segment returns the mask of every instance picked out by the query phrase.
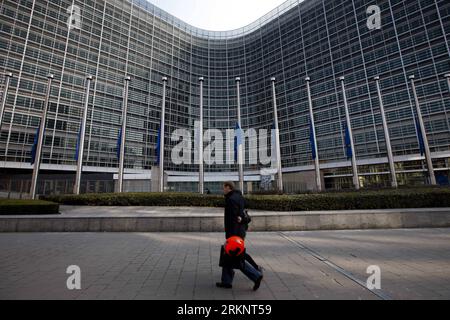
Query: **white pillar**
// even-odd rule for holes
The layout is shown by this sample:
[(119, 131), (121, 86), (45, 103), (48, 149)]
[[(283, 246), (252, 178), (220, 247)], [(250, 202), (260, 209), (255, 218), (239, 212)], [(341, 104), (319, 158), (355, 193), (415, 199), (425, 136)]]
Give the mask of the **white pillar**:
[(429, 176), (431, 185), (435, 185), (437, 184), (432, 161), (431, 154), (425, 128), (423, 119), (418, 98), (416, 90), (414, 81), (415, 77), (416, 76), (412, 75), (409, 78), (415, 101), (416, 110), (420, 128), (423, 139), (426, 161), (427, 163)]
[(199, 136), (199, 154), (198, 152), (199, 158), (199, 192), (200, 194), (204, 194), (204, 163), (203, 142), (203, 88), (204, 78), (200, 76), (199, 80), (200, 84), (200, 124), (199, 131), (200, 129)]
[(10, 84), (10, 81), (13, 76), (13, 74), (12, 73), (8, 73), (6, 74), (5, 75), (5, 84), (3, 92), (2, 100), (0, 106), (0, 127), (1, 129), (2, 121), (2, 120), (6, 104), (8, 92)]
[(124, 80), (124, 94), (123, 99), (122, 122), (121, 136), (120, 153), (119, 163), (118, 182), (118, 192), (123, 194), (123, 184), (124, 172), (125, 154), (126, 132), (127, 119), (128, 101), (128, 97), (129, 83), (131, 79), (128, 75)]
[(273, 99), (274, 113), (275, 131), (275, 137), (276, 149), (275, 147), (276, 152), (277, 166), (278, 178), (277, 182), (278, 190), (283, 193), (283, 187), (282, 168), (281, 157), (280, 136), (279, 131), (278, 114), (276, 98), (276, 93), (275, 84), (276, 78), (272, 77), (274, 78), (271, 78), (272, 85)]
[(384, 106), (381, 92), (380, 83), (380, 77), (376, 76), (374, 79), (376, 82), (376, 86), (379, 100), (380, 110), (382, 118), (383, 125), (386, 143), (387, 152), (390, 169), (391, 175), (391, 186), (397, 189), (398, 185), (394, 160), (392, 149), (390, 136), (386, 118)]
[(341, 84), (344, 103), (346, 117), (346, 121), (348, 130), (352, 153), (352, 159), (353, 177), (353, 181), (355, 189), (358, 190), (360, 189), (360, 185), (359, 181), (358, 170), (356, 159), (356, 151), (354, 145), (352, 130), (351, 126), (351, 122), (349, 113), (347, 100), (345, 86), (345, 77), (340, 77)]
[(167, 77), (163, 77), (162, 79), (163, 83), (163, 90), (162, 105), (161, 116), (160, 139), (160, 153), (159, 164), (160, 168), (159, 173), (159, 180), (160, 186), (159, 184), (160, 190), (159, 190), (162, 194), (164, 191), (164, 162), (165, 140), (165, 119), (166, 97), (166, 93), (167, 81), (168, 81)]
[(45, 131), (47, 117), (48, 111), (49, 98), (51, 93), (51, 87), (54, 77), (51, 73), (47, 77), (48, 80), (44, 106), (41, 119), (38, 140), (36, 151), (34, 166), (32, 176), (31, 186), (30, 193), (31, 199), (36, 199), (37, 185), (38, 177), (40, 168), (42, 149)]
[(84, 151), (84, 144), (86, 127), (88, 106), (90, 91), (91, 82), (94, 76), (89, 75), (86, 79), (86, 87), (84, 105), (83, 116), (81, 126), (80, 136), (79, 141), (78, 156), (76, 176), (74, 188), (74, 194), (78, 195), (80, 194), (81, 178), (83, 161)]
[(236, 133), (242, 136), (239, 138), (241, 138), (242, 144), (237, 146), (237, 156), (239, 171), (239, 188), (244, 195), (244, 167), (243, 154), (244, 142), (242, 134), (241, 110), (240, 85), (240, 80), (242, 80), (238, 77), (236, 78), (237, 94), (237, 107), (238, 125), (240, 129), (240, 131)]
[(314, 117), (313, 106), (310, 87), (310, 77), (306, 77), (305, 79), (307, 86), (307, 92), (308, 96), (309, 108), (310, 117), (312, 134), (314, 141), (314, 146), (313, 146), (315, 155), (316, 155), (314, 160), (315, 164), (315, 165), (316, 187), (319, 192), (324, 190), (322, 188), (320, 169), (320, 164), (318, 150), (316, 134)]

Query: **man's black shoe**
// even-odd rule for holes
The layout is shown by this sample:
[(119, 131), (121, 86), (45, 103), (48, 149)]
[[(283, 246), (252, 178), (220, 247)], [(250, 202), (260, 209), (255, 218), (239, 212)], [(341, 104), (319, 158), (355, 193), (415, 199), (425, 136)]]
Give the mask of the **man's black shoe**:
[(233, 286), (229, 284), (225, 284), (221, 282), (217, 282), (216, 285), (218, 288), (231, 289), (232, 287)]
[(262, 274), (255, 282), (255, 284), (253, 288), (254, 291), (257, 291), (259, 289), (261, 282), (263, 278)]

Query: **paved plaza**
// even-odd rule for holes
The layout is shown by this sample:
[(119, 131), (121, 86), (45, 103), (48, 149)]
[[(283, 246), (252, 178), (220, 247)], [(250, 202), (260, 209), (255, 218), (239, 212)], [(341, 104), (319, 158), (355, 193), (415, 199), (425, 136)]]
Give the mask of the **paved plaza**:
[[(222, 233), (0, 233), (0, 299), (217, 299), (236, 300), (297, 299), (450, 299), (450, 229), (410, 229), (405, 230), (326, 231), (300, 232), (250, 233), (247, 241), (248, 251), (265, 269), (265, 278), (258, 292), (252, 292), (252, 285), (241, 273), (237, 273), (232, 291), (215, 288), (215, 282), (220, 280), (220, 270), (218, 266), (219, 248), (224, 239)], [(373, 265), (381, 268), (381, 290), (370, 291), (365, 286), (368, 277), (367, 268)], [(68, 291), (66, 283), (69, 276), (66, 271), (72, 264), (81, 268), (81, 290)]]

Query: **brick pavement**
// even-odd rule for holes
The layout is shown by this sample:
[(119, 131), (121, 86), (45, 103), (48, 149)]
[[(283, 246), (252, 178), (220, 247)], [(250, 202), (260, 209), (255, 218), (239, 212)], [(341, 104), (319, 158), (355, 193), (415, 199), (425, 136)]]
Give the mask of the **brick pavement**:
[[(214, 283), (220, 279), (220, 269), (218, 265), (218, 252), (223, 239), (223, 233), (36, 233), (0, 234), (0, 299), (186, 299), (190, 300), (217, 299), (233, 300), (318, 299), (380, 299), (371, 292), (296, 244), (297, 242), (354, 275), (358, 279), (365, 282), (368, 276), (365, 271), (370, 264), (380, 265), (382, 272), (382, 290), (394, 299), (450, 299), (450, 229), (422, 229), (412, 230), (323, 231), (319, 232), (288, 232), (282, 233), (294, 242), (289, 241), (279, 233), (250, 233), (247, 242), (249, 252), (265, 269), (265, 278), (259, 291), (253, 292), (251, 283), (238, 271), (232, 290), (217, 289)], [(66, 268), (70, 265), (78, 265), (81, 269), (81, 290), (69, 291), (66, 286)]]

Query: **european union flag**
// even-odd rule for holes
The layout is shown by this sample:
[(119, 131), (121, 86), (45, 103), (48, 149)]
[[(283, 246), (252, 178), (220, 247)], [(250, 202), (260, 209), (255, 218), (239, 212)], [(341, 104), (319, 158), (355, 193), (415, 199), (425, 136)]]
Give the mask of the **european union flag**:
[(120, 160), (121, 145), (122, 141), (122, 127), (119, 131), (119, 133), (117, 143), (117, 151), (116, 155), (118, 160)]
[(425, 148), (424, 139), (420, 126), (419, 120), (416, 118), (415, 120), (417, 131), (419, 145), (419, 149), (422, 157), (425, 153)]
[(313, 125), (311, 120), (310, 122), (310, 142), (312, 153), (312, 158), (314, 161), (317, 157), (316, 150), (316, 142), (314, 138), (313, 129)]
[(75, 160), (78, 161), (79, 157), (79, 150), (81, 138), (81, 125), (80, 127), (77, 139), (76, 149), (75, 156)]
[(35, 162), (36, 158), (37, 147), (39, 134), (40, 132), (40, 126), (39, 126), (36, 131), (36, 133), (32, 147), (31, 154), (31, 164), (32, 166)]
[(241, 146), (243, 142), (242, 131), (238, 123), (237, 122), (235, 130), (234, 145), (234, 158), (236, 163), (238, 160), (238, 150), (239, 146)]
[(156, 166), (159, 166), (160, 164), (161, 145), (161, 128), (159, 128), (158, 133), (156, 145)]
[(272, 159), (273, 163), (274, 163), (279, 160), (277, 160), (276, 143), (276, 127), (275, 122), (272, 123), (271, 132), (271, 141)]
[(351, 142), (350, 131), (347, 125), (346, 124), (344, 125), (345, 129), (345, 140), (346, 154), (348, 159), (351, 159), (353, 155), (353, 151), (351, 146)]

